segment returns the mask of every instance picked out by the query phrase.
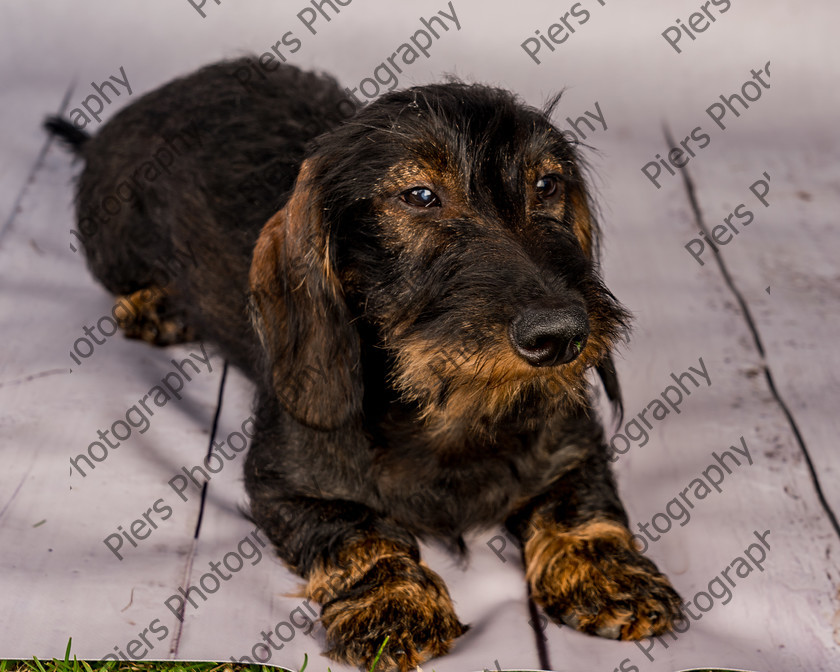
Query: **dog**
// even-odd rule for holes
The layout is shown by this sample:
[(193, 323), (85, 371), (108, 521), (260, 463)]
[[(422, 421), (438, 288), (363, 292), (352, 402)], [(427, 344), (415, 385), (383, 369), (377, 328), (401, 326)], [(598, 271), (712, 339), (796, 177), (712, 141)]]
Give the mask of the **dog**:
[[(520, 541), (529, 593), (553, 620), (583, 632), (627, 640), (662, 634), (682, 619), (681, 600), (668, 581), (635, 547), (611, 471), (604, 433), (594, 409), (590, 370), (598, 371), (609, 396), (620, 409), (620, 390), (611, 354), (628, 330), (629, 315), (599, 278), (599, 231), (581, 160), (572, 143), (549, 121), (558, 96), (543, 110), (528, 107), (507, 90), (455, 81), (390, 92), (356, 110), (333, 79), (283, 64), (254, 82), (235, 75), (257, 61), (246, 58), (211, 65), (148, 94), (112, 117), (94, 137), (57, 117), (45, 123), (85, 161), (77, 186), (76, 209), (89, 268), (108, 290), (143, 306), (121, 324), (127, 334), (161, 345), (202, 338), (255, 381), (256, 432), (244, 467), (251, 517), (271, 539), (283, 561), (306, 581), (304, 593), (319, 603), (330, 657), (367, 668), (381, 652), (381, 668), (407, 670), (447, 651), (464, 631), (444, 582), (420, 558), (418, 539), (437, 539), (463, 552), (465, 532), (502, 524)], [(189, 124), (199, 131), (201, 142), (181, 143), (177, 164), (152, 180), (150, 155), (166, 145), (175, 150)], [(188, 245), (197, 261), (162, 283), (154, 269)], [(124, 185), (125, 204), (115, 212), (107, 198)]]

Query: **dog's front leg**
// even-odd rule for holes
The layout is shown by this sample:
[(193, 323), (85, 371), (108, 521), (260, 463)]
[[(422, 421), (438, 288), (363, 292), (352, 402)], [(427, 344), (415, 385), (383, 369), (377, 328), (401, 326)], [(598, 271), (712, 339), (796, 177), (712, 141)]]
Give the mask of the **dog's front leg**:
[(362, 504), (355, 502), (301, 497), (278, 496), (277, 488), (253, 479), (249, 482), (252, 516), (276, 545), (281, 558), (306, 580), (306, 595), (322, 605), (321, 621), (325, 628), (329, 655), (336, 660), (369, 669), (387, 636), (388, 640), (376, 670), (410, 670), (429, 658), (446, 654), (454, 639), (467, 630), (457, 618), (447, 589), (442, 579), (421, 561), (416, 540), (406, 531)]
[(558, 478), (549, 489), (508, 521), (508, 526), (518, 537), (522, 545), (526, 574), (532, 597), (554, 621), (564, 623), (586, 633), (612, 638), (631, 640), (664, 633), (682, 618), (681, 599), (653, 562), (643, 556), (634, 545), (607, 461), (607, 451), (597, 430), (598, 439), (575, 467)]

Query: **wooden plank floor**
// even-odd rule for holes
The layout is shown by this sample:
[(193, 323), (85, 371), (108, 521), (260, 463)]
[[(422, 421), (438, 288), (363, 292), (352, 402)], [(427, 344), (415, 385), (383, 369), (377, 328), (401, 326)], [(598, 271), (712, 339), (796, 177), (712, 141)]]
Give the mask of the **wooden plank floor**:
[[(353, 0), (310, 32), (297, 15), (313, 5), (303, 2), (206, 3), (204, 19), (187, 1), (148, 0), (141, 6), (85, 0), (48, 9), (14, 0), (0, 8), (0, 658), (62, 656), (69, 636), (79, 658), (113, 655), (147, 659), (262, 659), (298, 670), (306, 653), (310, 669), (325, 669), (323, 631), (297, 596), (300, 582), (279, 564), (242, 515), (242, 452), (215, 474), (202, 491), (184, 474), (203, 460), (213, 439), (236, 442), (250, 415), (250, 383), (195, 346), (156, 350), (114, 334), (77, 362), (70, 356), (84, 330), (110, 313), (111, 300), (70, 247), (72, 176), (79, 171), (38, 129), (44, 113), (77, 107), (97, 83), (124, 68), (132, 89), (104, 108), (103, 119), (153, 86), (215, 59), (272, 47), (289, 29), (302, 40), (289, 61), (332, 73), (354, 87), (421, 26), (420, 18), (455, 9), (459, 28), (450, 23), (422, 57), (399, 76), (401, 86), (436, 80), (446, 72), (518, 91), (525, 101), (539, 106), (552, 92), (568, 87), (556, 117), (559, 126), (586, 134), (606, 235), (604, 265), (608, 285), (635, 314), (635, 331), (619, 362), (627, 414), (614, 442), (624, 452), (615, 463), (623, 498), (633, 523), (668, 530), (645, 538), (649, 553), (691, 603), (694, 616), (686, 633), (639, 644), (604, 641), (531, 619), (518, 555), (510, 544), (498, 554), (498, 530), (479, 532), (470, 539), (471, 559), (467, 567), (435, 546), (424, 547), (424, 557), (448, 582), (461, 619), (473, 625), (451, 654), (424, 667), (441, 672), (490, 669), (672, 671), (689, 667), (725, 665), (763, 671), (840, 670), (840, 456), (833, 443), (839, 432), (840, 376), (834, 351), (840, 333), (840, 60), (831, 46), (840, 8), (828, 1), (741, 0), (730, 4), (580, 1), (589, 17), (552, 52), (543, 43), (536, 64), (520, 46), (538, 30), (544, 36), (574, 3), (530, 1), (491, 8), (477, 0), (388, 4), (384, 0)], [(658, 190), (641, 168), (670, 151), (664, 125), (678, 144), (699, 127), (685, 171), (661, 171)], [(132, 408), (179, 367), (192, 374), (174, 397), (145, 421)], [(692, 366), (678, 413), (672, 412), (649, 429), (637, 418)], [(716, 19), (692, 38), (682, 31), (678, 54), (661, 35), (704, 5)], [(730, 592), (720, 574), (767, 544), (762, 568), (740, 576)], [(737, 230), (716, 256), (707, 242), (701, 255), (702, 228), (710, 235), (728, 217)], [(209, 564), (234, 551), (243, 567), (224, 581), (213, 581)], [(736, 116), (719, 98), (743, 92), (756, 98)], [(289, 641), (279, 651), (261, 645), (265, 631), (279, 628)], [(700, 498), (695, 479), (721, 473), (717, 491)], [(127, 437), (109, 448), (99, 432), (116, 425)]]

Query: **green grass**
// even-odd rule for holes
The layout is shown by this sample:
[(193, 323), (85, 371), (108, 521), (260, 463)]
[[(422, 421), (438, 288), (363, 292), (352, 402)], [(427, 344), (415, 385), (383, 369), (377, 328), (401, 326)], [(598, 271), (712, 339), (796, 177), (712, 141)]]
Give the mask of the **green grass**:
[[(171, 662), (161, 661), (132, 661), (128, 662), (106, 661), (91, 661), (79, 660), (74, 656), (70, 658), (72, 637), (68, 642), (64, 660), (42, 661), (35, 657), (31, 660), (0, 660), (0, 672), (155, 672), (159, 671), (172, 672), (275, 672), (279, 668), (260, 665), (249, 665), (226, 663), (175, 661)], [(374, 672), (389, 640), (387, 635), (379, 649), (369, 672)], [(304, 672), (308, 664), (308, 655), (304, 654), (303, 663), (297, 672)]]
[(105, 661), (91, 661), (79, 660), (74, 656), (72, 660), (68, 656), (63, 660), (54, 659), (50, 661), (43, 661), (36, 658), (29, 660), (0, 660), (0, 672), (150, 672), (164, 669), (168, 672), (277, 672), (274, 668), (255, 665), (239, 665), (210, 662), (152, 662), (135, 661), (127, 662)]

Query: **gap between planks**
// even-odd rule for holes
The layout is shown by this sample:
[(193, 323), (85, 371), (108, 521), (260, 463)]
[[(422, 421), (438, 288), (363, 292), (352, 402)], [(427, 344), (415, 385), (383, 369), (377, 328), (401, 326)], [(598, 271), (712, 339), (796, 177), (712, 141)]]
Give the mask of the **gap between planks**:
[[(748, 329), (752, 335), (754, 345), (761, 359), (761, 365), (771, 395), (781, 409), (793, 434), (807, 466), (816, 495), (836, 535), (840, 538), (840, 524), (837, 517), (826, 498), (807, 446), (793, 415), (777, 388), (774, 377), (766, 358), (765, 350), (758, 327), (743, 295), (737, 286), (719, 251), (713, 247), (713, 258), (726, 285), (735, 299)], [(703, 217), (697, 196), (696, 188), (687, 168), (683, 167), (681, 172), (689, 203), (697, 225), (707, 237), (711, 235)], [(667, 125), (663, 125), (663, 132), (668, 146), (676, 146)]]
[[(189, 553), (184, 571), (181, 588), (188, 593), (193, 565), (195, 558), (206, 501), (209, 481), (205, 481), (202, 488), (198, 515), (192, 544)], [(226, 359), (223, 366), (216, 406), (214, 414), (208, 441), (207, 458), (211, 455), (216, 436), (223, 403), (223, 399), (228, 369), (228, 363)], [(179, 609), (178, 623), (169, 651), (170, 659), (175, 659), (177, 656), (183, 630), (184, 620), (184, 613), (186, 605), (183, 601)]]

